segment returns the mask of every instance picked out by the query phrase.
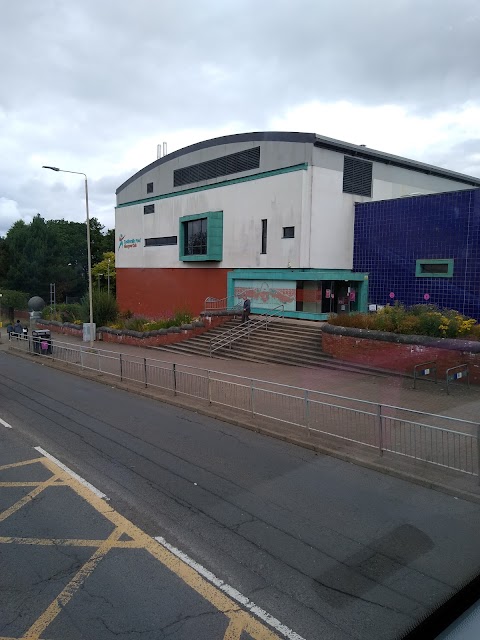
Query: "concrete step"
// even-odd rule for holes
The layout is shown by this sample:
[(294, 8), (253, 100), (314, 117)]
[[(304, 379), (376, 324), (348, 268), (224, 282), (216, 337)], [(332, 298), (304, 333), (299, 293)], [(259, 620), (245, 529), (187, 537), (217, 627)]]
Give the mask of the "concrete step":
[[(322, 331), (319, 325), (309, 326), (291, 323), (286, 320), (273, 320), (269, 325), (268, 330), (258, 329), (250, 334), (250, 338), (246, 336), (235, 341), (231, 349), (227, 346), (215, 352), (212, 363), (216, 357), (224, 359), (231, 359), (261, 363), (273, 363), (311, 368), (324, 368), (387, 377), (395, 374), (385, 371), (381, 371), (362, 365), (337, 361), (322, 351)], [(227, 322), (187, 341), (163, 347), (152, 347), (160, 351), (164, 350), (169, 352), (205, 356), (210, 356), (210, 342), (212, 338), (217, 338), (228, 333), (231, 328), (240, 326), (240, 319)]]
[[(260, 349), (257, 343), (240, 344), (239, 340), (238, 342), (232, 344), (232, 348), (227, 347), (214, 352), (214, 356), (229, 358), (240, 356), (244, 359), (253, 359), (257, 361), (275, 362), (280, 360), (293, 364), (301, 365), (307, 363), (314, 364), (318, 364), (326, 360), (332, 360), (331, 356), (325, 354), (319, 349), (307, 349), (297, 350), (285, 348), (285, 345), (268, 346), (263, 344)], [(164, 348), (169, 351), (185, 353), (194, 353), (197, 355), (210, 356), (209, 344), (195, 344), (189, 340), (190, 343), (179, 343)]]
[[(230, 355), (226, 356), (216, 353), (211, 360), (212, 364), (210, 368), (215, 369), (215, 362), (216, 358), (260, 363), (261, 364), (281, 364), (289, 366), (300, 366), (306, 368), (313, 369), (320, 368), (332, 370), (342, 371), (350, 373), (359, 373), (386, 378), (393, 376), (406, 377), (394, 372), (385, 371), (351, 363), (342, 362), (332, 359), (327, 356), (323, 359), (313, 362), (293, 362), (285, 358), (259, 358), (251, 355), (246, 356), (239, 353), (234, 352)], [(171, 352), (186, 353), (197, 355), (207, 356), (209, 355), (203, 352), (196, 353), (192, 350), (182, 350), (173, 345), (169, 347), (152, 347), (155, 349), (163, 350)]]
[[(262, 340), (262, 344), (284, 344), (288, 343), (293, 348), (299, 348), (313, 346), (317, 346), (321, 347), (321, 340), (318, 336), (310, 337), (302, 337), (283, 335), (268, 331), (263, 331), (261, 332), (256, 332), (251, 334), (250, 340), (258, 341), (260, 339)], [(206, 344), (223, 336), (227, 337), (227, 333), (218, 333), (214, 335), (209, 332), (188, 340), (191, 343)], [(238, 339), (241, 340), (248, 339), (247, 337)]]

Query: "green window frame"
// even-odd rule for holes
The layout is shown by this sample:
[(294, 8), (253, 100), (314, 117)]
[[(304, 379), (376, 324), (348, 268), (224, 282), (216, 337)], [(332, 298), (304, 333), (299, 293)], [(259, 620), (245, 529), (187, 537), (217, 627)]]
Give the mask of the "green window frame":
[[(416, 271), (415, 273), (416, 277), (443, 278), (449, 278), (453, 277), (454, 265), (454, 259), (416, 259)], [(435, 273), (435, 265), (438, 265), (438, 271)]]
[[(179, 260), (191, 262), (206, 261), (221, 261), (223, 258), (223, 211), (210, 211), (202, 213), (184, 216), (179, 219)], [(190, 254), (186, 251), (185, 242), (188, 223), (199, 220), (206, 220), (206, 253)]]

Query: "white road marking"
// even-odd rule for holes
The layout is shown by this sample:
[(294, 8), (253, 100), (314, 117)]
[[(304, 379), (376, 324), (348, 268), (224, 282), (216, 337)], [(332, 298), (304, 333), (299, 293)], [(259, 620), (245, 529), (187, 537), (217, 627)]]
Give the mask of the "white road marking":
[(192, 559), (186, 554), (170, 544), (163, 538), (163, 537), (159, 536), (153, 538), (159, 543), (214, 585), (270, 626), (290, 640), (305, 640), (304, 638), (283, 624), (277, 619), (251, 601), (237, 590), (218, 578), (211, 572), (201, 565)]
[(86, 480), (80, 476), (42, 448), (38, 446), (33, 448), (43, 455), (54, 463), (84, 486), (94, 493), (95, 495), (108, 501), (109, 499), (106, 495)]
[(5, 427), (11, 429), (12, 429), (12, 426), (5, 421), (0, 418), (0, 424), (1, 424)]

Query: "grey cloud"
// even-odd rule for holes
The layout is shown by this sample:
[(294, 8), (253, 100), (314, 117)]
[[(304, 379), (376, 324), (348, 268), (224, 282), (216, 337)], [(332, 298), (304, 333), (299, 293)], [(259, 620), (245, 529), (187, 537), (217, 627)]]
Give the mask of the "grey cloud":
[[(345, 99), (370, 103), (379, 101), (401, 103), (418, 108), (440, 108), (479, 98), (480, 78), (477, 69), (480, 17), (476, 0), (440, 1), (402, 0), (338, 3), (323, 0), (218, 2), (214, 1), (176, 3), (172, 0), (155, 4), (147, 0), (131, 2), (85, 0), (77, 4), (54, 1), (38, 3), (27, 0), (7, 6), (6, 24), (13, 22), (0, 46), (6, 54), (15, 49), (15, 57), (1, 73), (6, 79), (0, 101), (13, 107), (16, 101), (7, 88), (15, 85), (17, 100), (46, 99), (53, 101), (69, 95), (81, 103), (88, 102), (90, 112), (107, 106), (120, 116), (154, 121), (163, 118), (167, 124), (189, 126), (201, 119), (211, 124), (227, 111), (259, 120), (265, 111), (317, 97), (330, 101)], [(20, 26), (24, 35), (23, 47), (17, 46)], [(216, 78), (208, 72), (211, 68), (219, 69)]]
[[(2, 176), (0, 196), (18, 203), (19, 210), (28, 214), (38, 211), (47, 216), (82, 214), (81, 186), (55, 190), (38, 167), (62, 162), (65, 167), (86, 171), (92, 178), (92, 215), (102, 215), (112, 225), (115, 188), (128, 176), (123, 169), (97, 169), (114, 166), (120, 156), (140, 138), (176, 130), (192, 128), (215, 129), (229, 122), (238, 122), (242, 130), (260, 130), (282, 111), (312, 99), (327, 102), (346, 100), (361, 104), (399, 104), (424, 115), (470, 102), (480, 103), (480, 76), (478, 72), (480, 11), (477, 0), (388, 0), (333, 2), (329, 0), (217, 0), (189, 1), (113, 0), (69, 2), (62, 0), (3, 2), (0, 29), (0, 172)], [(424, 159), (462, 171), (479, 166), (474, 156), (463, 158), (458, 150)], [(0, 218), (0, 234), (6, 223)], [(324, 132), (320, 121), (316, 132)]]

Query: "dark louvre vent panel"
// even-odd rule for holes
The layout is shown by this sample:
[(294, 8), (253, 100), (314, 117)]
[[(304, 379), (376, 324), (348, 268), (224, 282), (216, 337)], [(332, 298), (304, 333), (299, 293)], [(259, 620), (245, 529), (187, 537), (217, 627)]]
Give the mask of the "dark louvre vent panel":
[(177, 236), (171, 236), (168, 237), (145, 238), (145, 247), (156, 246), (164, 246), (177, 245)]
[(371, 197), (372, 193), (372, 163), (367, 161), (354, 158), (344, 155), (343, 192), (353, 194)]
[(260, 146), (250, 149), (225, 156), (201, 163), (182, 168), (174, 171), (174, 187), (185, 185), (224, 176), (256, 169), (260, 167)]

